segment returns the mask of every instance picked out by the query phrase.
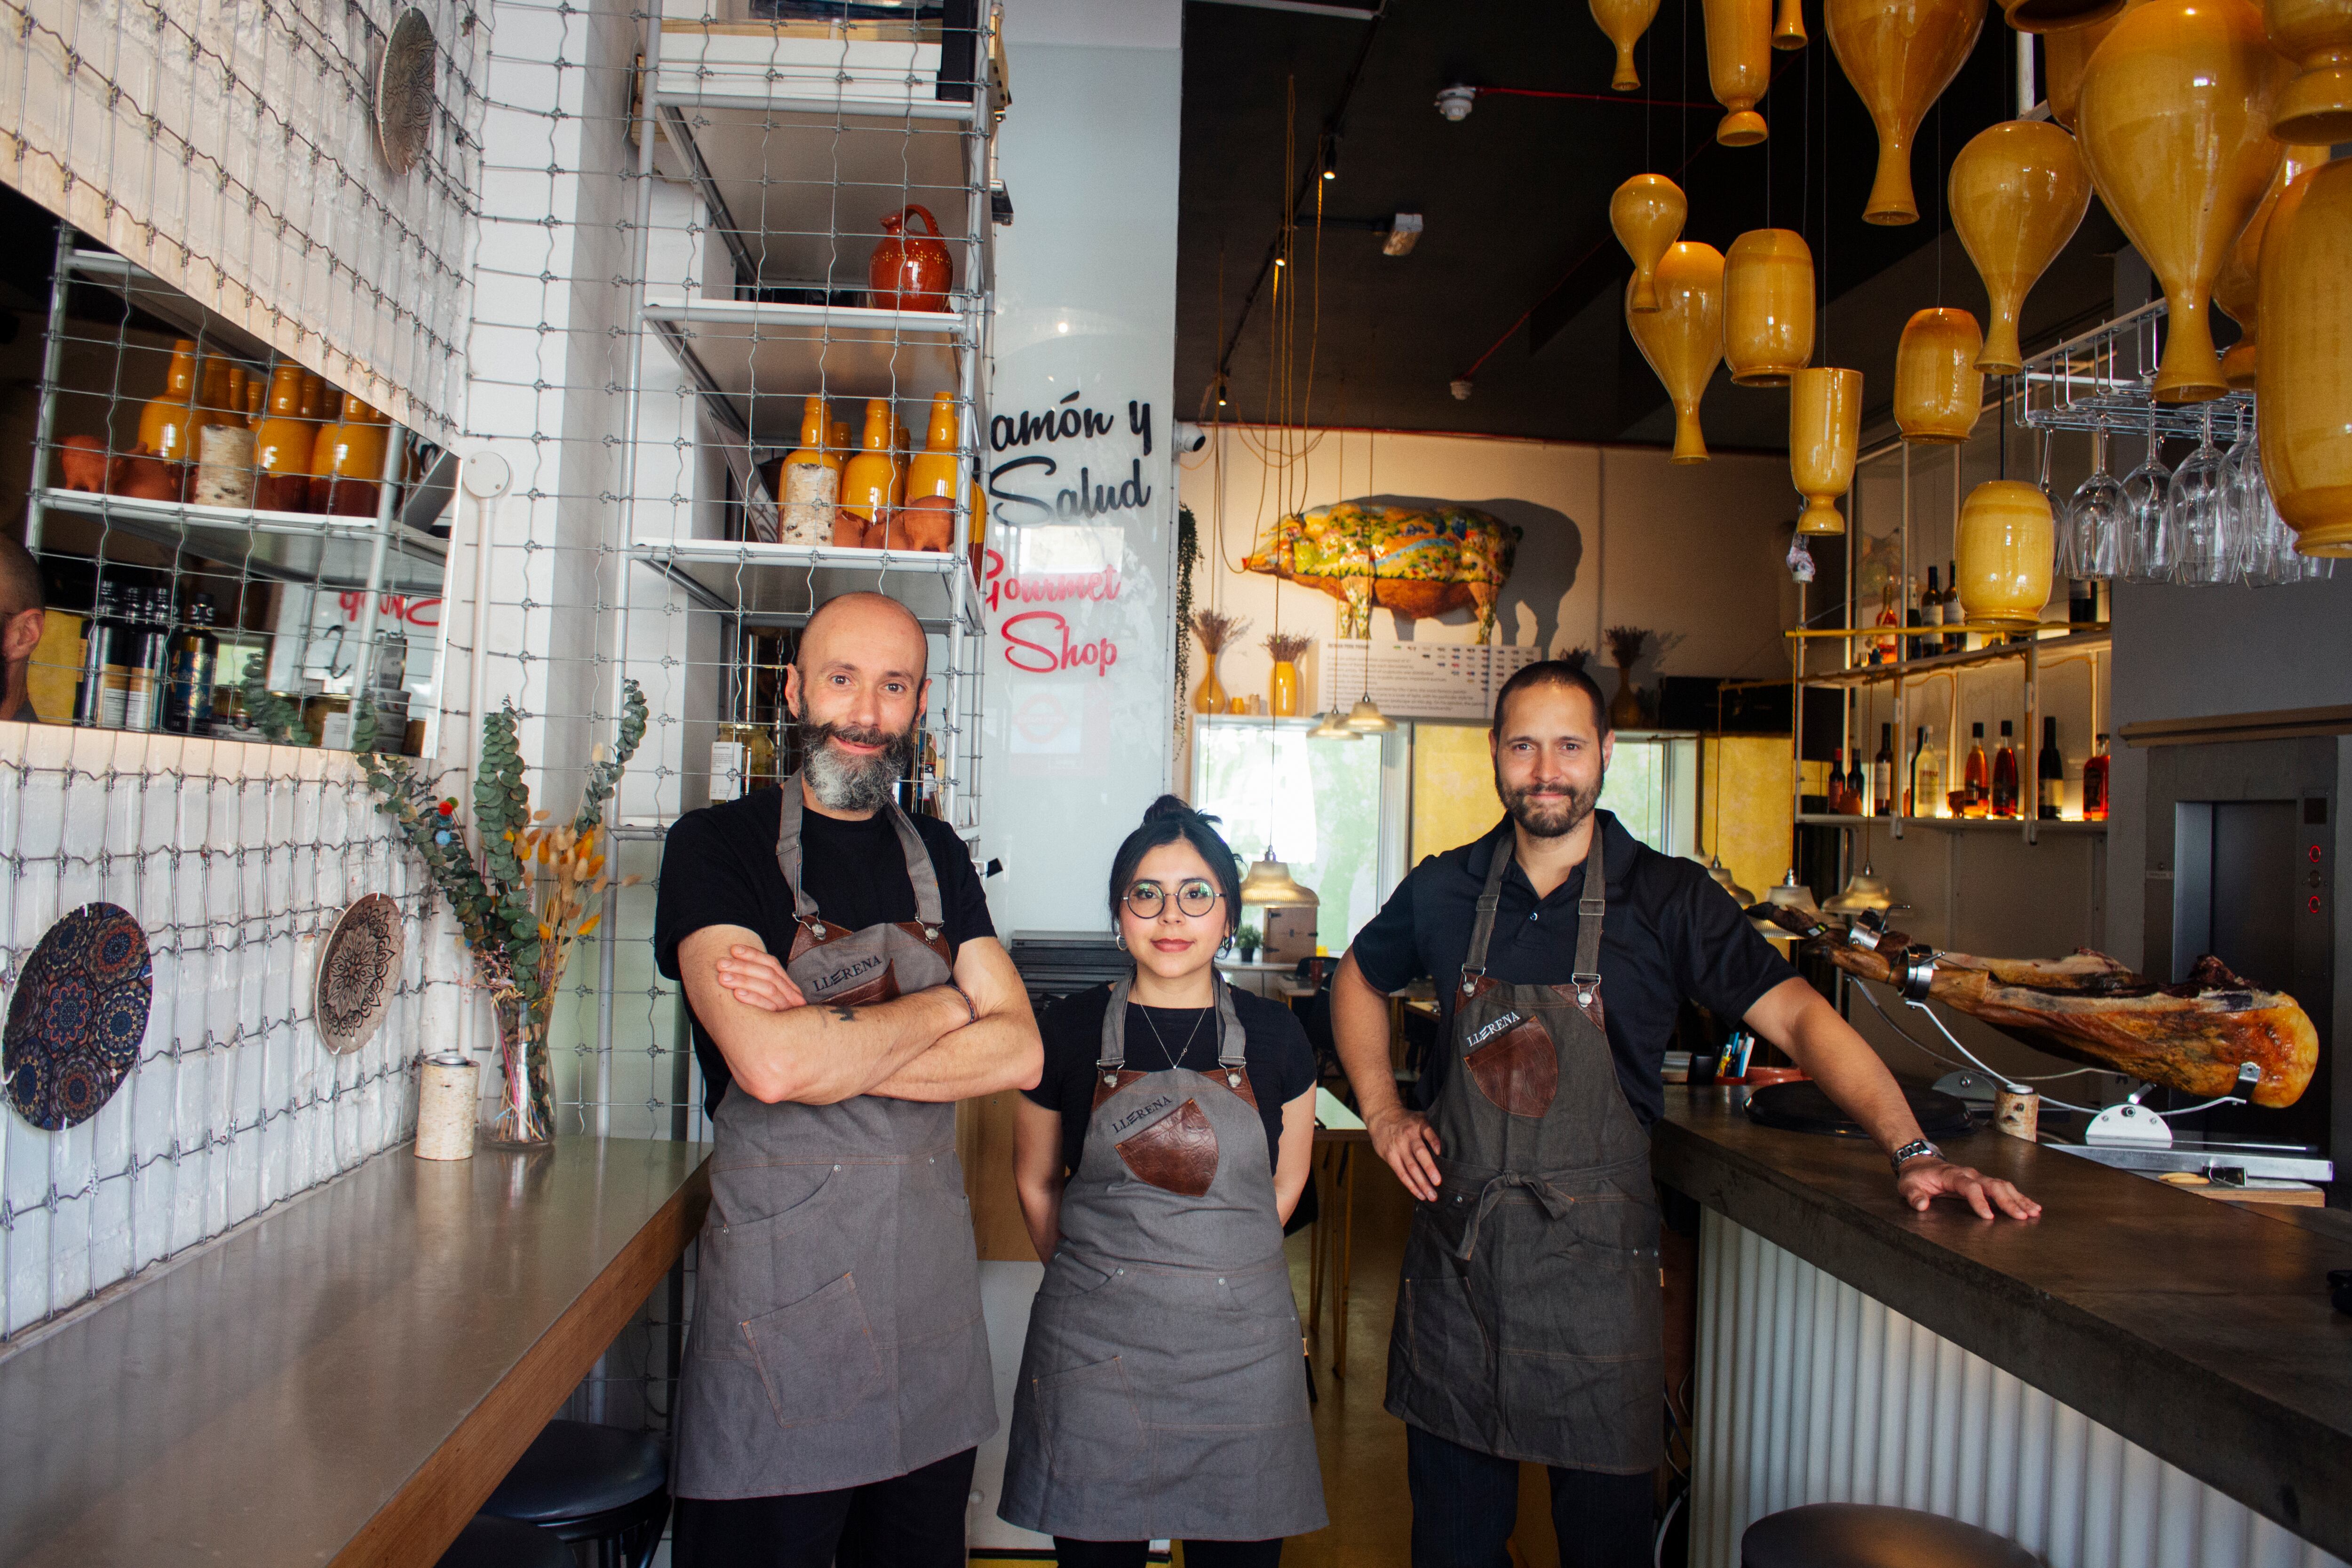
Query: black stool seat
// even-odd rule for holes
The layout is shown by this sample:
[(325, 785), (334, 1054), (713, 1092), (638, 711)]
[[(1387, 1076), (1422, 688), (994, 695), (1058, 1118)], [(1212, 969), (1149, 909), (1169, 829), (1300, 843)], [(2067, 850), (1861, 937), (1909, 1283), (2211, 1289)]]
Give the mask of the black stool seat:
[(659, 1438), (650, 1434), (578, 1421), (550, 1421), (483, 1506), (483, 1513), (554, 1529), (632, 1506), (666, 1488), (667, 1454)]
[(457, 1540), (437, 1561), (436, 1568), (576, 1568), (570, 1549), (553, 1534), (530, 1525), (488, 1515), (477, 1515), (462, 1531)]
[(1741, 1541), (1741, 1568), (2041, 1568), (2042, 1559), (2012, 1542), (1980, 1528), (1938, 1515), (1885, 1506), (1827, 1503), (1802, 1506), (1766, 1516), (1748, 1527)]

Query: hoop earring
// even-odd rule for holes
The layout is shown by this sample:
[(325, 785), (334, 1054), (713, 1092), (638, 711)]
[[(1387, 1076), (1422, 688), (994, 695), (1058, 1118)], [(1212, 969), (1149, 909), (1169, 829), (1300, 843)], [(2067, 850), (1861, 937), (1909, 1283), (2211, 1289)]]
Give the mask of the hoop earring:
[(1123, 931), (1114, 931), (1114, 938), (1115, 945), (1118, 951), (1125, 952), (1129, 949)]

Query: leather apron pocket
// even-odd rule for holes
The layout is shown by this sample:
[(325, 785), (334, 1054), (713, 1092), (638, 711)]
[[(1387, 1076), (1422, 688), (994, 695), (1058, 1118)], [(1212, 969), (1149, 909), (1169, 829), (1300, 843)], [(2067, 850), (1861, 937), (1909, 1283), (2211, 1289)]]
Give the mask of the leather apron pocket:
[(1218, 1142), (1214, 1129), (1195, 1100), (1187, 1099), (1175, 1110), (1115, 1145), (1125, 1166), (1139, 1180), (1163, 1190), (1195, 1198), (1205, 1196), (1213, 1182), (1218, 1165)]
[(1530, 1016), (1469, 1050), (1462, 1058), (1474, 1081), (1489, 1100), (1510, 1114), (1531, 1119), (1541, 1118), (1549, 1110), (1556, 1093), (1559, 1075), (1558, 1054), (1551, 1036), (1539, 1018)]
[(837, 1417), (886, 1392), (878, 1352), (852, 1275), (844, 1275), (800, 1301), (741, 1323), (741, 1331), (750, 1346), (778, 1423), (785, 1427)]
[(1106, 1487), (1121, 1492), (1134, 1488), (1144, 1474), (1147, 1441), (1140, 1412), (1122, 1359), (1115, 1357), (1035, 1380), (1034, 1387), (1043, 1431), (1047, 1435), (1049, 1490), (1064, 1496)]

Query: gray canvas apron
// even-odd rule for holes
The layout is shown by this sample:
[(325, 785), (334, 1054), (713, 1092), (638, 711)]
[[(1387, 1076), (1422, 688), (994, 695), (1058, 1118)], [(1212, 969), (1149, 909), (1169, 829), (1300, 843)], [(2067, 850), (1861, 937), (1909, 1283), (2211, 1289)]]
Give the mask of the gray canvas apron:
[(1034, 1304), (1018, 1383), (1000, 1517), (1021, 1527), (1084, 1540), (1265, 1540), (1320, 1529), (1327, 1521), (1267, 1141), (1244, 1062), (1244, 1037), (1226, 984), (1217, 983), (1218, 1072), (1128, 1069), (1124, 1036), (1130, 981), (1114, 984), (1106, 1012), (1094, 1106), (1080, 1161), (1061, 1197), (1061, 1241)]
[(1568, 985), (1502, 984), (1484, 973), (1503, 880), (1514, 858), (1510, 835), (1496, 846), (1456, 994), (1452, 1041), (1459, 1058), (1430, 1116), (1442, 1147), (1438, 1197), (1415, 1206), (1391, 1341), (1387, 1410), (1431, 1433), (1486, 1455), (1622, 1474), (1653, 1470), (1663, 1458), (1658, 1212), (1649, 1172), (1649, 1141), (1622, 1095), (1605, 1033), (1597, 965), (1605, 900), (1601, 837), (1597, 825), (1584, 871), (1574, 974)]
[[(713, 1121), (712, 1205), (699, 1242), (697, 1302), (681, 1381), (675, 1493), (688, 1498), (725, 1499), (835, 1489), (893, 1478), (972, 1447), (994, 1432), (996, 1415), (970, 1215), (954, 1144), (954, 1107), (862, 1095), (834, 1105), (761, 1104), (737, 1083), (730, 1085)], [(918, 920), (851, 931), (824, 920), (802, 888), (802, 786), (798, 775), (784, 782), (777, 858), (794, 900), (796, 929), (786, 970), (811, 1004), (873, 1004), (949, 982), (951, 977), (938, 879), (924, 845), (898, 808), (887, 805), (916, 897)]]

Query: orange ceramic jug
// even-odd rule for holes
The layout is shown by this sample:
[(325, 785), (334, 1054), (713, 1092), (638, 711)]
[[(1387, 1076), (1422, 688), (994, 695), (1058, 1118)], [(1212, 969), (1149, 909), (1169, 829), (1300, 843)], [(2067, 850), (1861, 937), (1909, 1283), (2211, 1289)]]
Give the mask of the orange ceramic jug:
[(1721, 358), (1725, 258), (1710, 246), (1694, 242), (1679, 242), (1670, 247), (1654, 269), (1658, 310), (1636, 312), (1631, 309), (1633, 283), (1628, 284), (1626, 321), (1633, 338), (1670, 396), (1675, 411), (1675, 439), (1670, 462), (1679, 465), (1705, 462), (1707, 458), (1698, 416), (1700, 400)]
[(2242, 326), (2242, 337), (2221, 357), (2223, 378), (2232, 390), (2250, 390), (2255, 384), (2258, 344), (2258, 270), (2263, 238), (2280, 193), (2300, 174), (2328, 161), (2331, 148), (2325, 145), (2288, 145), (2277, 174), (2215, 279), (2212, 302)]
[(2256, 364), (2257, 431), (2263, 470), (2279, 513), (2297, 533), (2297, 551), (2311, 556), (2352, 557), (2352, 159), (2338, 159), (2302, 174), (2287, 186), (2273, 207), (2262, 246), (2259, 277), (2260, 313), (2270, 321)]
[[(341, 516), (373, 516), (378, 509), (379, 486), (384, 471), (388, 443), (388, 420), (353, 394), (344, 393), (341, 399), (341, 422), (322, 431), (320, 444), (327, 447), (328, 494), (322, 510)], [(314, 483), (314, 503), (320, 499)]]
[(2207, 314), (2212, 283), (2270, 183), (2284, 151), (2268, 132), (2273, 104), (2292, 68), (2270, 48), (2253, 0), (2150, 0), (2126, 14), (2085, 67), (2078, 112), (2082, 153), (2100, 198), (2162, 284), (2168, 312), (2167, 341), (2153, 390), (2158, 401), (2177, 404), (2210, 400), (2226, 390)]
[(2053, 121), (2070, 131), (2075, 131), (2082, 70), (2089, 59), (2126, 10), (2142, 0), (2126, 0), (2125, 4), (2078, 25), (2053, 28), (2042, 34), (2043, 89)]
[(1902, 438), (1912, 443), (1937, 445), (1966, 442), (1981, 414), (1984, 373), (1977, 367), (1983, 342), (1974, 317), (1965, 310), (1929, 307), (1912, 315), (1900, 336), (1895, 367), (1895, 416)]
[(1777, 19), (1770, 41), (1773, 48), (1779, 50), (1792, 50), (1801, 48), (1809, 42), (1802, 16), (1801, 0), (1780, 0)]
[(2126, 0), (2003, 0), (2003, 7), (2008, 24), (2018, 32), (2048, 34), (2094, 24), (2121, 13)]
[(1922, 119), (1972, 51), (1983, 24), (1986, 0), (1825, 0), (1823, 21), (1833, 54), (1872, 115), (1879, 135), (1879, 162), (1864, 216), (1867, 222), (1884, 225), (1909, 224), (1918, 217), (1910, 174), (1911, 141)]
[(1964, 501), (1957, 527), (1955, 587), (1969, 625), (1982, 624), (2024, 629), (2035, 626), (2049, 596), (2053, 570), (2054, 519), (2050, 500), (2038, 486), (2025, 481), (1996, 479), (1979, 484)]
[(1713, 94), (1727, 111), (1717, 129), (1717, 142), (1727, 146), (1749, 146), (1766, 140), (1769, 127), (1753, 107), (1769, 89), (1772, 0), (1702, 0), (1709, 79)]
[(867, 402), (860, 449), (846, 461), (841, 480), (840, 507), (870, 523), (886, 521), (894, 500), (897, 476), (890, 447), (892, 423), (888, 401), (877, 398)]
[(268, 415), (253, 426), (256, 444), (256, 465), (259, 471), (254, 504), (263, 510), (310, 510), (310, 479), (318, 427), (299, 418), (302, 374), (300, 366), (283, 363), (274, 369), (268, 382)]
[(1597, 25), (1616, 48), (1616, 61), (1611, 85), (1617, 91), (1637, 90), (1641, 84), (1633, 58), (1633, 47), (1654, 20), (1660, 0), (1589, 0), (1590, 9)]
[(2340, 143), (2352, 140), (2352, 5), (2344, 0), (2263, 0), (2267, 35), (2273, 48), (2301, 68), (2279, 98), (2271, 131), (2280, 141), (2299, 143)]
[(1857, 452), (1863, 376), (1859, 371), (1841, 368), (1805, 368), (1795, 371), (1790, 384), (1790, 444), (1792, 480), (1807, 503), (1796, 525), (1800, 534), (1843, 534), (1846, 525), (1834, 502), (1850, 489)]
[(1810, 363), (1814, 343), (1814, 272), (1809, 246), (1796, 230), (1773, 228), (1747, 231), (1733, 241), (1725, 263), (1722, 353), (1736, 385), (1767, 387), (1787, 385), (1793, 372)]
[(1979, 369), (2011, 375), (2022, 369), (2018, 320), (2026, 293), (2073, 236), (2085, 213), (2091, 191), (2089, 176), (2074, 137), (2048, 121), (2016, 120), (1988, 126), (1961, 149), (1952, 163), (1949, 195), (1952, 222), (1990, 296), (1992, 308)]
[(912, 455), (907, 470), (905, 500), (910, 501), (927, 497), (942, 497), (953, 500), (957, 486), (959, 419), (952, 393), (943, 391), (934, 395), (930, 411), (924, 450)]
[(165, 390), (142, 406), (138, 442), (143, 453), (174, 461), (185, 461), (194, 458), (194, 437), (190, 430), (197, 372), (195, 343), (191, 340), (176, 340), (167, 367)]
[(1611, 226), (1637, 268), (1628, 309), (1642, 313), (1658, 309), (1654, 273), (1659, 260), (1678, 237), (1688, 213), (1685, 195), (1670, 178), (1655, 174), (1642, 174), (1627, 179), (1612, 195), (1610, 209)]
[[(952, 271), (950, 256), (932, 215), (922, 205), (913, 205), (880, 219), (886, 236), (877, 246), (869, 262), (869, 302), (874, 308), (936, 312), (947, 310)], [(920, 216), (929, 235), (914, 233), (906, 228), (909, 219)]]

